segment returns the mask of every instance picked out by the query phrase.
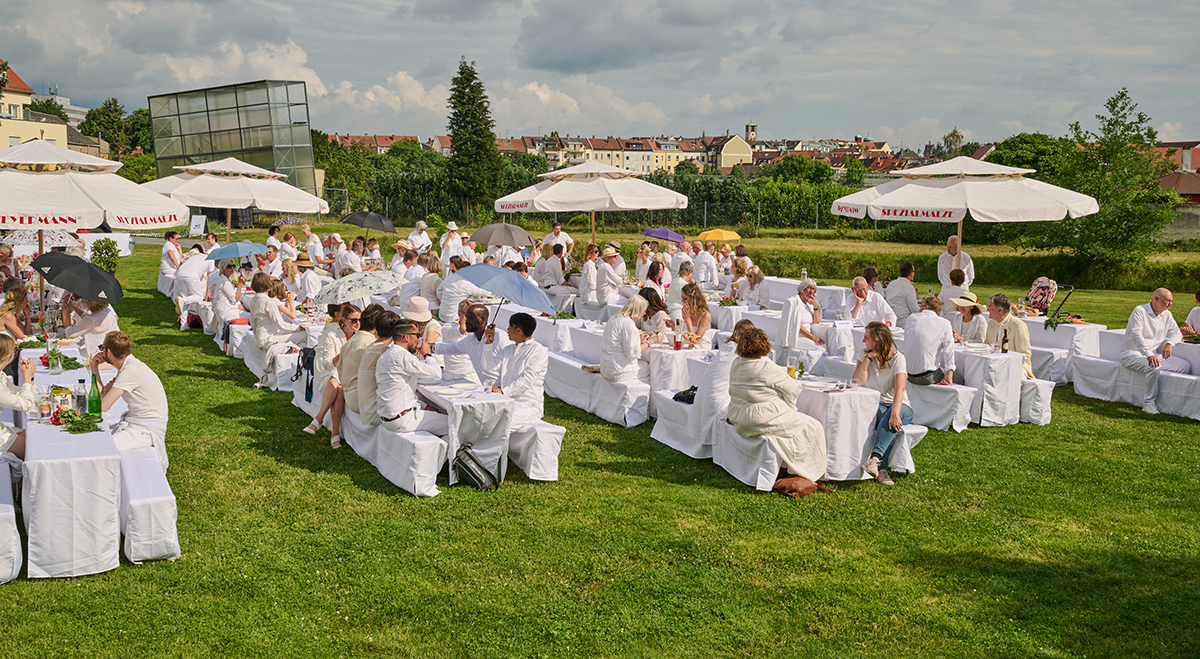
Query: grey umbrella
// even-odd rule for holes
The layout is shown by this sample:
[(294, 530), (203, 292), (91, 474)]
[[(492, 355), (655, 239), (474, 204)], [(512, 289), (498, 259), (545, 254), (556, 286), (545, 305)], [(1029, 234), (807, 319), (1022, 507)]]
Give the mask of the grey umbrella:
[(518, 248), (534, 245), (534, 240), (527, 231), (517, 225), (504, 223), (495, 223), (481, 227), (471, 234), (469, 240), (474, 242), (492, 246), (506, 245)]

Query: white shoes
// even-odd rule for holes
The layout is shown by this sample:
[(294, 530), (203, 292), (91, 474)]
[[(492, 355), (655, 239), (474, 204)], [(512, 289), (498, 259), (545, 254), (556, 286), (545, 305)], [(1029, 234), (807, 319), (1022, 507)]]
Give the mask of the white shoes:
[(174, 302), (177, 315), (183, 316), (183, 301), (182, 297), (175, 297)]
[(1155, 415), (1160, 413), (1155, 403), (1153, 402), (1146, 402), (1142, 408), (1142, 412), (1147, 413), (1145, 414)]

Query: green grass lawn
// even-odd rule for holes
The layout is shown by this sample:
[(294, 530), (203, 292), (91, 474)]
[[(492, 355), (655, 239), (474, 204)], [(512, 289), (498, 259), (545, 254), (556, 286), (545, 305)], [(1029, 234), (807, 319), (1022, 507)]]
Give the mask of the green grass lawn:
[[(0, 587), (1, 656), (697, 656), (1195, 657), (1200, 569), (1199, 477), (1190, 457), (1200, 423), (1075, 396), (1069, 387), (1056, 390), (1052, 425), (930, 433), (913, 454), (920, 470), (889, 489), (867, 482), (797, 501), (751, 491), (708, 461), (694, 461), (649, 439), (650, 423), (627, 431), (548, 398), (547, 420), (567, 427), (558, 483), (530, 483), (516, 467), (495, 494), (454, 486), (433, 499), (415, 499), (391, 485), (350, 449), (329, 450), (327, 431), (314, 438), (300, 432), (307, 418), (290, 404), (291, 394), (251, 390), (253, 378), (241, 361), (221, 355), (209, 336), (175, 329), (171, 304), (154, 290), (158, 250), (143, 245), (118, 271), (127, 291), (118, 311), (138, 355), (162, 376), (171, 402), (169, 480), (178, 499), (181, 560), (122, 567), (106, 574), (66, 580), (19, 580)], [(1102, 304), (1103, 295), (1078, 297), (1078, 311), (1102, 321), (1126, 316), (1130, 302)]]

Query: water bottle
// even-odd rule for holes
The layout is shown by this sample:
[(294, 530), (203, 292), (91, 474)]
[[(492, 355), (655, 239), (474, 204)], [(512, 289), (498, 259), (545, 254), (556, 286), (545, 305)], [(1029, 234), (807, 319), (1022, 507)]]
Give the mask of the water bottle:
[(802, 268), (801, 277), (802, 280), (807, 279), (808, 277), (807, 269), (806, 268)]
[(81, 414), (87, 413), (88, 407), (88, 388), (84, 379), (78, 379), (77, 383), (74, 389), (75, 405), (76, 410)]

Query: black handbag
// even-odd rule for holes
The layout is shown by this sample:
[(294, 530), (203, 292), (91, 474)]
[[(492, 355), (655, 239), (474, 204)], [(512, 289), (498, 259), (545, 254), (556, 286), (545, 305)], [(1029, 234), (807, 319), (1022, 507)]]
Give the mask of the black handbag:
[(690, 404), (694, 404), (694, 400), (697, 392), (697, 386), (693, 385), (687, 389), (678, 392), (673, 396), (673, 400)]
[(452, 462), (452, 468), (459, 479), (468, 483), (478, 490), (487, 491), (492, 491), (498, 488), (498, 482), (495, 476), (485, 468), (472, 448), (472, 444), (466, 443), (458, 449)]
[(291, 382), (295, 382), (301, 377), (306, 370), (308, 372), (305, 391), (305, 398), (306, 402), (311, 402), (313, 395), (313, 384), (315, 365), (315, 348), (300, 348), (300, 354), (297, 360), (297, 367), (296, 371), (291, 378)]

